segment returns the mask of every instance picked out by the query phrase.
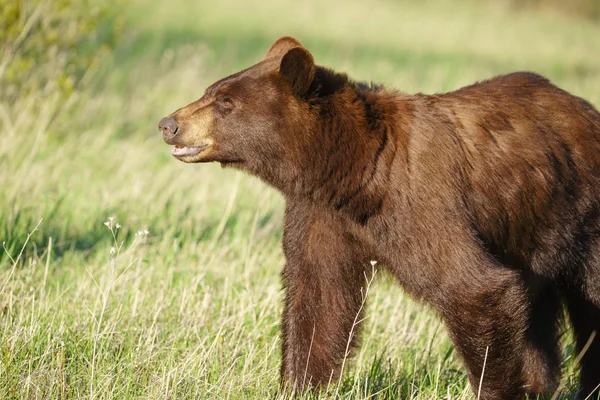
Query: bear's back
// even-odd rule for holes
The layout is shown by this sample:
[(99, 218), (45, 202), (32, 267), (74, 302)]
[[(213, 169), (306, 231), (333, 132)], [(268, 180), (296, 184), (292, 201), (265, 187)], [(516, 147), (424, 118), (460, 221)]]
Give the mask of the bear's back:
[[(453, 164), (460, 169), (457, 179), (458, 190), (464, 194), (461, 201), (472, 227), (486, 246), (504, 262), (519, 266), (532, 264), (537, 254), (555, 254), (565, 250), (574, 235), (600, 230), (598, 215), (600, 211), (600, 114), (585, 100), (571, 95), (551, 84), (547, 79), (533, 73), (514, 73), (472, 85), (447, 94), (432, 96), (430, 105), (445, 122), (441, 131), (452, 137), (455, 153)], [(539, 260), (541, 269), (547, 260)]]
[[(500, 262), (520, 268), (532, 268), (541, 274), (553, 274), (543, 269), (548, 265), (556, 266), (556, 261), (547, 258), (571, 253), (576, 258), (576, 250), (569, 248), (575, 236), (600, 237), (600, 115), (589, 103), (554, 86), (546, 79), (533, 73), (516, 73), (499, 77), (444, 94), (401, 97), (398, 102), (411, 102), (414, 108), (407, 148), (411, 197), (419, 209), (413, 210), (421, 221), (434, 215), (427, 210), (452, 208), (472, 233)], [(407, 192), (406, 184), (398, 180), (398, 192)], [(402, 170), (404, 161), (396, 165)]]

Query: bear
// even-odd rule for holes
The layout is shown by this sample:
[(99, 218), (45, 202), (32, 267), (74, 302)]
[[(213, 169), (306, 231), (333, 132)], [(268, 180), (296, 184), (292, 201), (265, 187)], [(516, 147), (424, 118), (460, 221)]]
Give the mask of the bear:
[(342, 360), (360, 336), (354, 321), (362, 316), (362, 295), (374, 261), (393, 276), (406, 293), (432, 307), (442, 320), (466, 370), (471, 386), (482, 400), (512, 400), (531, 395), (549, 395), (557, 389), (560, 376), (559, 328), (568, 313), (580, 359), (580, 396), (596, 395), (600, 379), (600, 220), (600, 114), (589, 102), (568, 93), (541, 76), (530, 72), (509, 73), (444, 94), (412, 94), (352, 80), (346, 75), (315, 64), (312, 54), (294, 37), (281, 37), (274, 42), (261, 62), (210, 85), (201, 98), (160, 120), (159, 129), (176, 159), (188, 163), (214, 162), (255, 175), (284, 194), (285, 202), (283, 245), (284, 252), (281, 380), (284, 391), (318, 390), (339, 377)]

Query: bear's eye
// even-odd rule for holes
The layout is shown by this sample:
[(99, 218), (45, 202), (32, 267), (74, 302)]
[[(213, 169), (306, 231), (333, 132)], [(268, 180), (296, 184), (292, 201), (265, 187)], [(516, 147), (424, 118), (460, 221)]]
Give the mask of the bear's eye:
[(228, 96), (224, 96), (226, 97), (222, 97), (219, 102), (221, 106), (225, 109), (229, 109), (233, 108), (234, 104), (232, 98)]

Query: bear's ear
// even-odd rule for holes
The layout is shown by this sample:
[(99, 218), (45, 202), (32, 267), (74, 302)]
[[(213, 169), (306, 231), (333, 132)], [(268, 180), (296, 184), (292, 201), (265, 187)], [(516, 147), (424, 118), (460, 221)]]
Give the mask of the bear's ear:
[(279, 71), (281, 75), (292, 87), (295, 93), (299, 96), (304, 96), (307, 92), (314, 78), (314, 72), (315, 68), (313, 58), (309, 51), (302, 47), (295, 47), (288, 51), (282, 58)]
[(289, 36), (285, 36), (278, 39), (272, 44), (267, 53), (265, 58), (267, 59), (276, 57), (280, 58), (284, 56), (289, 50), (295, 47), (303, 47), (301, 43), (296, 39)]

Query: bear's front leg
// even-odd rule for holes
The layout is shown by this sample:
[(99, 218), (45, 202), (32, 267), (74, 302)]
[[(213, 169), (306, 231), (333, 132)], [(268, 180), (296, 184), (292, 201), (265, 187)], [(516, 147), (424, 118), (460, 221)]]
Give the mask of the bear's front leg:
[(283, 386), (287, 389), (301, 390), (310, 387), (318, 387), (339, 379), (342, 362), (349, 352), (357, 337), (367, 279), (372, 275), (371, 266), (363, 248), (352, 236), (343, 230), (343, 224), (333, 215), (312, 211), (307, 207), (292, 207), (288, 206), (286, 212), (286, 224), (284, 236), (284, 249), (287, 261), (283, 274), (285, 292), (285, 303), (282, 322), (283, 350), (281, 372)]
[(529, 307), (526, 291), (518, 271), (491, 265), (485, 265), (479, 268), (472, 266), (472, 273), (467, 280), (461, 282), (462, 276), (456, 274), (454, 283), (445, 285), (442, 303), (438, 308), (447, 325), (448, 331), (465, 364), (471, 385), (480, 400), (515, 400), (524, 398), (526, 389), (523, 379), (524, 358), (527, 357), (525, 336)]

